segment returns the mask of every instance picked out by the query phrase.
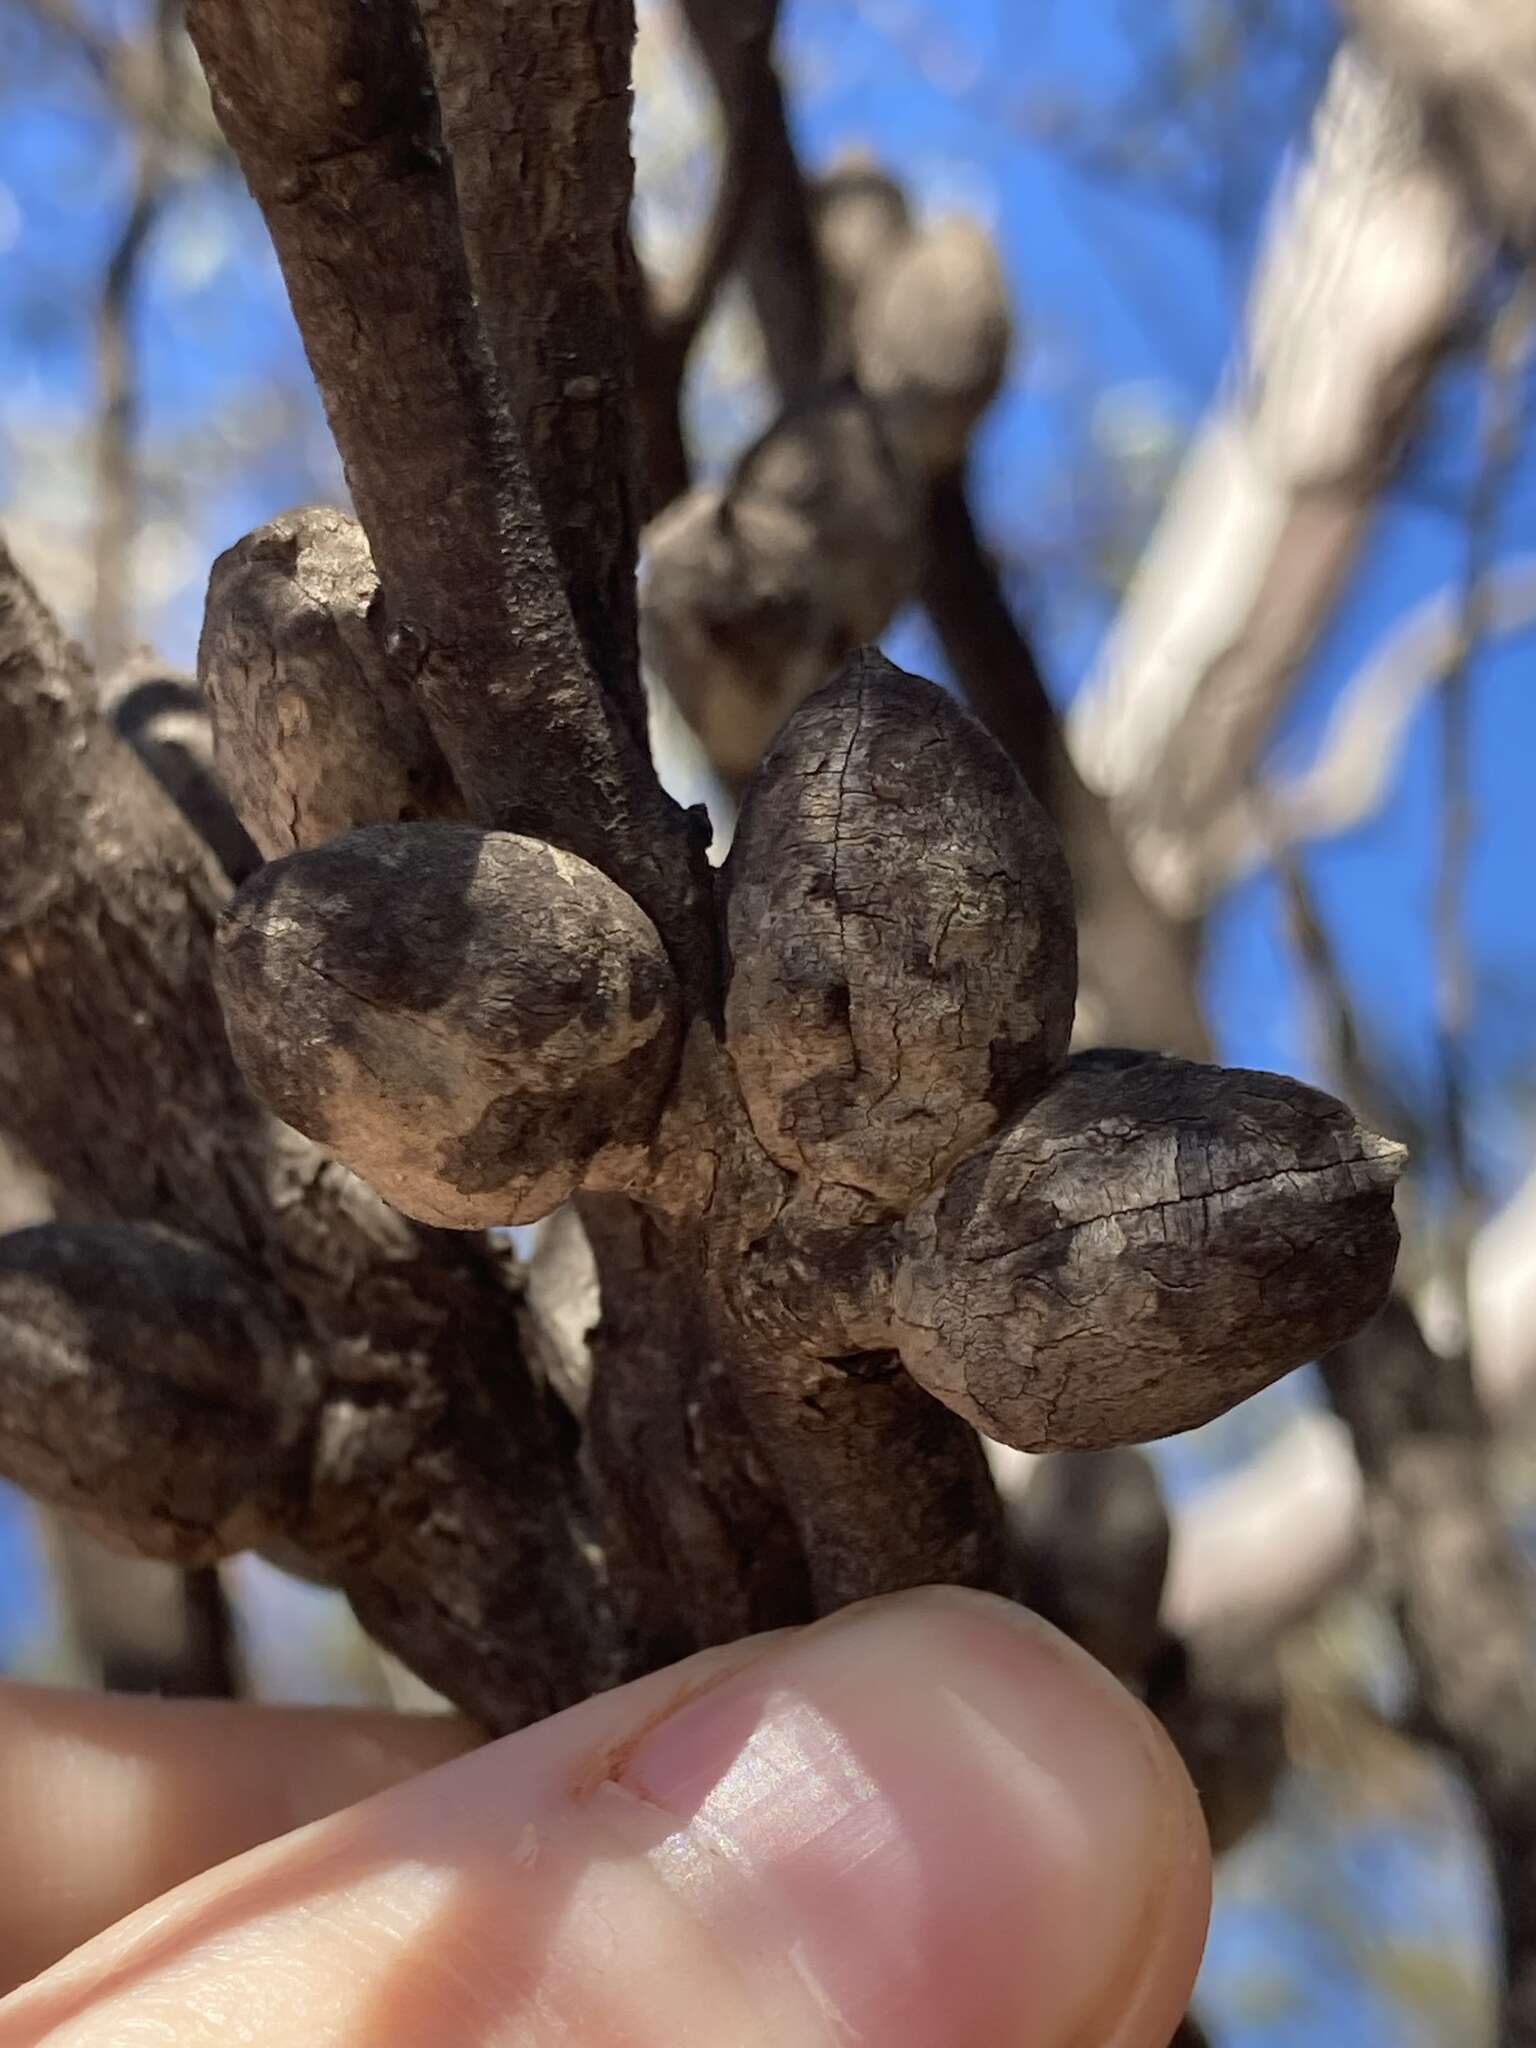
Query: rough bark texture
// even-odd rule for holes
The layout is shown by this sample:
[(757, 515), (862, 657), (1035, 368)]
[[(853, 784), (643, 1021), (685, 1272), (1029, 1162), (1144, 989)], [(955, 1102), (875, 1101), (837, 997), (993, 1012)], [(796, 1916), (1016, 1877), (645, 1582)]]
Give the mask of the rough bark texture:
[(701, 1257), (654, 1218), (613, 1197), (587, 1196), (578, 1206), (600, 1268), (625, 1275), (624, 1287), (609, 1287), (589, 1338), (591, 1390), (585, 1418), (583, 1457), (635, 1668), (654, 1668), (691, 1649), (798, 1622), (813, 1610), (805, 1554), (779, 1487), (742, 1413), (739, 1390), (696, 1292), (678, 1285), (679, 1266)]
[(421, 11), (469, 276), (503, 390), (513, 407), (562, 582), (593, 673), (624, 707), (635, 738), (644, 740), (643, 708), (636, 682), (634, 560), (638, 527), (634, 486), (632, 339), (640, 309), (639, 280), (627, 239), (633, 175), (629, 144), (632, 0), (560, 0), (550, 11), (508, 8), (498, 0), (422, 0)]

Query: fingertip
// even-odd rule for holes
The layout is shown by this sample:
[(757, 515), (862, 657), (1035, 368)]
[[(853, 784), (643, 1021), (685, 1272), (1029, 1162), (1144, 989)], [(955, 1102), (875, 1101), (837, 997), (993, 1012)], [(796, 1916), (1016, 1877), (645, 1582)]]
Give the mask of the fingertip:
[(494, 2039), (640, 2048), (704, 2039), (752, 2048), (824, 2048), (828, 2039), (871, 2040), (896, 2048), (1165, 2048), (1185, 2008), (1204, 1934), (1210, 1871), (1197, 1802), (1181, 1765), (1156, 1723), (1099, 1666), (1034, 1617), (988, 1596), (936, 1589), (872, 1603), (801, 1631), (713, 1652), (475, 1752), (201, 1880), (84, 1954), (13, 2013), (28, 2044), (27, 2024), (73, 2016), (72, 2048), (100, 2048), (190, 1998), (210, 2008), (238, 1985), (250, 2027), (273, 2048), (310, 2039), (321, 2010), (337, 2042), (403, 2048), (494, 2023)]

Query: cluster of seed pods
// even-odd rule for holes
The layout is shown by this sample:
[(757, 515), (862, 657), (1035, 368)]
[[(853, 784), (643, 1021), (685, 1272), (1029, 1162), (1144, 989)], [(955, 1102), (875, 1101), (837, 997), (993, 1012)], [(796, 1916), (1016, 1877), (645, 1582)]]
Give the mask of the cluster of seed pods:
[[(1071, 882), (1053, 828), (1002, 752), (941, 690), (863, 649), (790, 717), (752, 779), (719, 891), (724, 986), (718, 1017), (690, 1014), (660, 934), (617, 882), (559, 846), (415, 812), (422, 777), (400, 777), (393, 816), (335, 831), (350, 757), (346, 716), (328, 699), (334, 773), (297, 664), (230, 660), (228, 630), (205, 649), (205, 675), (221, 722), (261, 726), (278, 761), (285, 727), (305, 726), (306, 781), (287, 778), (280, 820), (267, 792), (245, 803), (246, 823), (272, 858), (237, 894), (221, 926), (217, 976), (232, 1045), (250, 1080), (278, 1115), (348, 1163), (407, 1214), (450, 1229), (535, 1221), (581, 1190), (622, 1191), (687, 1229), (702, 1251), (722, 1326), (755, 1349), (837, 1363), (888, 1354), (925, 1390), (994, 1440), (1033, 1450), (1143, 1441), (1208, 1419), (1357, 1328), (1385, 1296), (1397, 1247), (1391, 1193), (1401, 1154), (1328, 1096), (1289, 1079), (1131, 1053), (1068, 1054), (1076, 988)], [(283, 628), (291, 647), (350, 632), (362, 679), (371, 661), (366, 589), (345, 599), (307, 560), (357, 536), (332, 522), (286, 539)], [(247, 542), (220, 614), (274, 620), (270, 564)], [(251, 676), (285, 676), (258, 701)]]

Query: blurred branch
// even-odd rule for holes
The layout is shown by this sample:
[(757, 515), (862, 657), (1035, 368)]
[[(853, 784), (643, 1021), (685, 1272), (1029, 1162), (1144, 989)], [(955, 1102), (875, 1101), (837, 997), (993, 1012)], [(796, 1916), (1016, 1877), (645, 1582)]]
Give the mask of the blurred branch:
[(1354, 46), (1339, 52), (1314, 121), (1309, 156), (1281, 198), (1251, 286), (1246, 344), (1221, 398), (1198, 435), (1096, 672), (1072, 709), (1068, 738), (1087, 781), (1110, 798), (1145, 884), (1177, 913), (1198, 910), (1214, 887), (1200, 842), (1245, 784), (1300, 664), (1334, 605), (1384, 480), (1396, 464), (1423, 394), (1481, 265), (1481, 242), (1458, 181), (1432, 144), (1427, 110)]
[(1235, 1846), (1265, 1817), (1284, 1765), (1283, 1699), (1272, 1637), (1243, 1623), (1181, 1634), (1168, 1630), (1161, 1609), (1170, 1551), (1170, 1522), (1155, 1469), (1143, 1450), (1122, 1447), (1102, 1452), (1062, 1453), (1030, 1462), (1027, 1484), (1010, 1487), (1008, 1471), (992, 1461), (1004, 1495), (1009, 1535), (1018, 1556), (1020, 1579), (1030, 1606), (1091, 1653), (1157, 1714), (1185, 1763), (1201, 1799), (1213, 1848), (1218, 1855)]
[(805, 183), (794, 148), (781, 80), (771, 58), (779, 0), (681, 0), (683, 15), (719, 98), (724, 134), (750, 132), (756, 137), (753, 202), (740, 244), (741, 265), (764, 340), (771, 377), (787, 397), (815, 384), (823, 369), (826, 341), (823, 284)]
[(147, 125), (139, 130), (135, 189), (129, 212), (106, 266), (97, 309), (96, 346), (99, 403), (95, 437), (95, 525), (93, 543), (92, 643), (96, 660), (103, 668), (116, 668), (129, 654), (134, 642), (133, 552), (142, 517), (141, 484), (135, 450), (139, 413), (138, 375), (131, 331), (132, 301), (144, 251), (165, 194), (160, 145)]
[[(1400, 618), (1340, 692), (1310, 766), (1238, 794), (1224, 815), (1203, 833), (1199, 857), (1214, 886), (1231, 884), (1274, 858), (1275, 847), (1339, 835), (1365, 822), (1380, 807), (1396, 776), (1404, 742), (1423, 699), (1437, 689), (1457, 657), (1466, 589), (1447, 586)], [(1489, 569), (1477, 588), (1484, 637), (1511, 636), (1536, 624), (1536, 561), (1523, 556)]]
[(163, 143), (195, 152), (205, 160), (222, 156), (223, 144), (205, 99), (197, 89), (165, 93), (163, 71), (168, 60), (177, 73), (179, 86), (195, 87), (195, 76), (181, 56), (180, 6), (175, 7), (170, 40), (163, 39), (158, 19), (152, 19), (148, 33), (139, 37), (111, 36), (70, 0), (18, 0), (34, 19), (81, 58), (124, 120), (136, 129), (151, 128)]
[(244, 1689), (232, 1618), (217, 1566), (180, 1569), (106, 1549), (67, 1515), (43, 1514), (42, 1519), (71, 1660), (84, 1683), (107, 1690), (177, 1697), (236, 1698)]
[(1272, 843), (1272, 859), (1285, 896), (1290, 934), (1304, 977), (1316, 999), (1330, 1063), (1338, 1083), (1353, 1107), (1385, 1132), (1421, 1152), (1426, 1138), (1421, 1122), (1389, 1086), (1366, 1050), (1364, 1033), (1335, 948), (1310, 883), (1293, 847), (1276, 835)]
[(102, 84), (116, 92), (122, 69), (123, 46), (117, 39), (104, 33), (74, 5), (74, 0), (23, 0), (23, 4), (38, 22), (70, 43), (87, 63)]
[(971, 707), (1013, 758), (1062, 833), (1077, 886), (1085, 997), (1080, 1029), (1099, 1041), (1150, 1046), (1197, 1058), (1210, 1056), (1197, 985), (1198, 941), (1193, 928), (1171, 918), (1145, 893), (1124, 853), (1104, 800), (1084, 784), (1067, 748), (1032, 645), (1006, 599), (995, 566), (977, 532), (962, 473), (952, 472), (935, 480), (928, 494), (925, 528), (925, 564), (920, 595), (956, 680)]
[[(639, 493), (642, 519), (652, 518), (686, 491), (692, 472), (681, 419), (682, 392), (689, 356), (722, 287), (742, 257), (761, 190), (760, 158), (764, 141), (772, 143), (783, 120), (782, 96), (769, 54), (774, 10), (769, 9), (762, 48), (747, 43), (736, 68), (725, 67), (715, 77), (720, 98), (720, 155), (713, 204), (693, 265), (671, 291), (653, 293), (636, 343), (636, 383), (640, 417)], [(721, 79), (726, 68), (734, 80), (733, 97), (728, 102)]]
[(143, 516), (142, 489), (136, 450), (139, 425), (139, 379), (132, 329), (134, 299), (148, 243), (171, 184), (171, 138), (177, 130), (177, 110), (185, 94), (175, 48), (181, 20), (181, 0), (158, 0), (153, 28), (140, 51), (144, 105), (134, 125), (135, 170), (130, 208), (105, 265), (96, 316), (98, 411), (95, 441), (95, 529), (93, 545), (93, 652), (98, 667), (110, 671), (126, 660), (135, 642), (134, 551)]
[(1182, 1505), (1175, 1516), (1163, 1618), (1174, 1633), (1196, 1633), (1241, 1625), (1273, 1639), (1314, 1610), (1347, 1577), (1359, 1558), (1363, 1539), (1363, 1489), (1358, 1465), (1343, 1425), (1331, 1414), (1305, 1413), (1287, 1425), (1238, 1470)]
[(658, 294), (651, 314), (659, 345), (680, 358), (685, 358), (713, 305), (718, 292), (738, 261), (757, 199), (759, 175), (758, 158), (761, 142), (772, 130), (775, 114), (774, 74), (767, 60), (744, 65), (736, 100), (728, 119), (722, 106), (722, 137), (716, 187), (710, 215), (698, 250), (689, 269), (668, 293)]
[(1427, 105), (1436, 144), (1452, 164), (1484, 217), (1526, 261), (1536, 253), (1536, 15), (1525, 0), (1343, 0), (1342, 12), (1353, 22), (1356, 34)]

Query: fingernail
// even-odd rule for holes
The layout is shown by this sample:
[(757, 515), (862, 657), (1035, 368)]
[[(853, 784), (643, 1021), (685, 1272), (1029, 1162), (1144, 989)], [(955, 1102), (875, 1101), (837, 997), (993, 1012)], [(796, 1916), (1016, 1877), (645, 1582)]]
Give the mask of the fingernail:
[(1208, 1869), (1194, 1795), (1160, 1731), (1105, 1672), (1033, 1618), (989, 1596), (928, 1592), (874, 1604), (807, 1631), (673, 1713), (644, 1736), (612, 1780), (675, 1822), (649, 1854), (654, 1869), (702, 1917), (730, 1961), (777, 2011), (808, 2002), (835, 2040), (878, 2041), (886, 2048), (971, 2048), (1002, 2041), (1038, 2048), (1161, 2048), (1178, 2019), (1203, 1939)]

